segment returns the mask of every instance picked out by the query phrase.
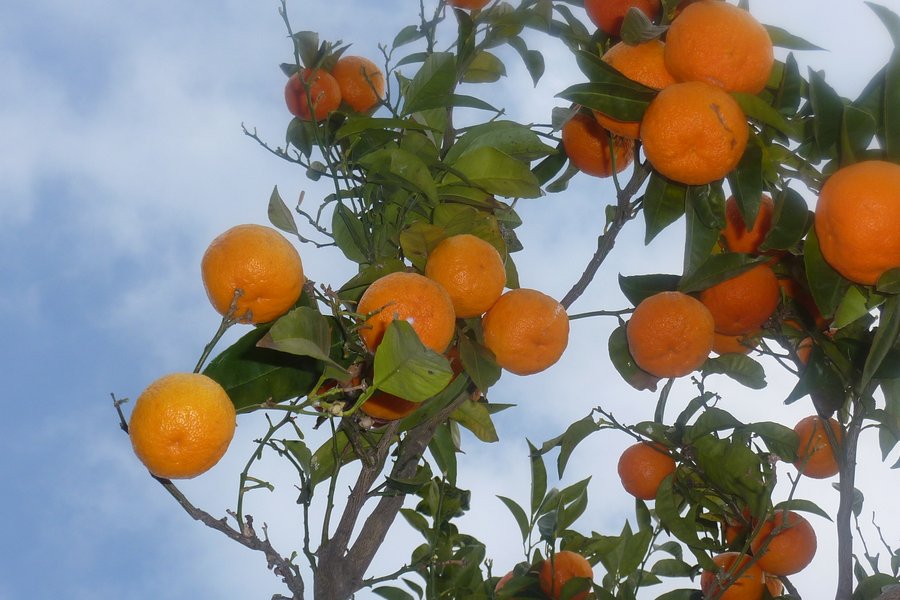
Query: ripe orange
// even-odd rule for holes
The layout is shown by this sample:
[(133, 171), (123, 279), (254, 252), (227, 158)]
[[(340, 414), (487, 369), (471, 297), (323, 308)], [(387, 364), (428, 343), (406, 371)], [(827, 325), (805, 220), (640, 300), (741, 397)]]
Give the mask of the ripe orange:
[(705, 306), (693, 297), (679, 292), (661, 292), (645, 299), (636, 308), (627, 324), (626, 333), (630, 352), (636, 364), (642, 369), (658, 377), (666, 378), (686, 375), (697, 369), (704, 363), (713, 347), (714, 337), (713, 317)]
[(726, 552), (713, 557), (713, 561), (720, 568), (719, 572), (704, 570), (701, 575), (700, 584), (705, 597), (711, 597), (726, 588), (725, 592), (718, 596), (721, 600), (760, 600), (763, 596), (765, 575), (762, 570), (757, 564), (753, 564), (748, 567), (729, 585), (723, 586), (725, 574), (734, 568), (735, 572), (746, 564), (750, 560), (749, 556), (736, 552)]
[(780, 289), (777, 278), (771, 268), (765, 264), (759, 264), (736, 276), (714, 285), (701, 292), (700, 301), (708, 308), (714, 319), (716, 332), (728, 335), (743, 335), (760, 329), (776, 309), (780, 300)]
[(439, 353), (443, 352), (451, 342), (455, 333), (455, 316), (451, 299), (441, 285), (420, 274), (408, 272), (394, 272), (378, 279), (369, 286), (360, 298), (357, 308), (358, 313), (369, 316), (359, 330), (366, 347), (373, 352), (381, 342), (387, 326), (395, 319), (408, 321), (425, 346)]
[(443, 240), (429, 253), (425, 268), (425, 275), (442, 285), (451, 298), (457, 318), (470, 318), (480, 316), (492, 306), (501, 295), (506, 283), (506, 276), (504, 263), (500, 254), (493, 245), (482, 239), (470, 234), (462, 234), (449, 237)]
[[(306, 281), (301, 260), (294, 246), (277, 231), (269, 227), (253, 224), (243, 224), (231, 228), (214, 239), (204, 253), (201, 263), (201, 275), (208, 296), (215, 309), (222, 315), (228, 315), (234, 302), (235, 310), (232, 316), (236, 321), (247, 323), (261, 323), (270, 321), (284, 314), (293, 306), (301, 294), (303, 285)], [(236, 290), (241, 295), (234, 301)]]
[(721, 234), (726, 249), (733, 252), (756, 254), (761, 244), (771, 228), (774, 205), (772, 198), (763, 194), (756, 218), (751, 227), (747, 227), (734, 196), (729, 197), (726, 202), (725, 209), (726, 225)]
[(420, 405), (420, 403), (412, 402), (391, 394), (381, 391), (377, 391), (360, 406), (360, 410), (374, 419), (381, 421), (392, 421), (400, 419), (414, 412)]
[(628, 447), (620, 456), (617, 466), (617, 471), (624, 489), (629, 493), (637, 498), (644, 500), (653, 500), (662, 481), (676, 469), (675, 460), (667, 453), (662, 445), (639, 442)]
[(235, 408), (225, 390), (211, 378), (198, 373), (175, 373), (161, 377), (149, 385), (137, 399), (129, 423), (129, 433), (135, 453), (152, 474), (160, 478), (177, 479), (192, 478), (205, 472), (214, 466), (226, 452), (235, 431)]
[[(562, 589), (568, 581), (574, 578), (584, 578), (593, 579), (593, 570), (589, 561), (578, 553), (566, 550), (562, 550), (547, 558), (541, 565), (539, 573), (539, 580), (541, 589), (550, 599), (557, 600), (561, 597)], [(588, 596), (589, 590), (571, 596), (570, 600), (584, 600)]]
[[(612, 136), (613, 144), (611, 151), (609, 132), (605, 129), (589, 114), (577, 113), (562, 127), (561, 136), (564, 149), (570, 161), (582, 172), (598, 177), (608, 177), (627, 168), (633, 162), (633, 139)], [(615, 170), (613, 166), (613, 156), (615, 160)]]
[(724, 90), (704, 82), (684, 82), (671, 85), (660, 91), (648, 107), (642, 120), (640, 134), (646, 157), (659, 173), (675, 181), (691, 185), (702, 185), (722, 178), (736, 167), (742, 156), (749, 138), (749, 127), (744, 113), (735, 100)]
[(485, 7), (491, 0), (447, 0), (447, 4), (454, 7), (471, 10), (479, 10)]
[(364, 57), (352, 56), (342, 56), (335, 64), (331, 72), (339, 86), (342, 100), (355, 111), (361, 113), (366, 113), (376, 106), (384, 94), (385, 86), (385, 79), (383, 74), (374, 62)]
[[(676, 82), (674, 78), (667, 70), (663, 59), (664, 45), (658, 38), (636, 45), (630, 45), (620, 41), (614, 45), (602, 56), (602, 60), (630, 79), (657, 90), (662, 89)], [(633, 139), (639, 137), (640, 121), (623, 121), (609, 117), (594, 110), (594, 115), (599, 124), (606, 129), (616, 135)]]
[(590, 20), (600, 29), (609, 35), (617, 37), (620, 33), (621, 27), (629, 8), (635, 7), (642, 11), (652, 20), (656, 18), (660, 10), (660, 0), (585, 0), (584, 7)]
[[(759, 557), (757, 563), (763, 571), (779, 576), (785, 576), (797, 573), (809, 565), (816, 553), (817, 541), (815, 531), (805, 518), (789, 510), (785, 519), (785, 511), (777, 511), (773, 517), (769, 519), (761, 526), (758, 534), (750, 543), (754, 555)], [(768, 544), (763, 551), (762, 546), (768, 538)]]
[(337, 110), (341, 102), (341, 94), (340, 87), (336, 79), (326, 71), (319, 69), (304, 69), (289, 78), (285, 88), (285, 101), (290, 112), (299, 119), (320, 121), (324, 119), (333, 111)]
[(681, 81), (703, 81), (730, 91), (757, 94), (765, 88), (774, 63), (773, 44), (765, 28), (747, 11), (729, 3), (708, 0), (691, 4), (685, 7), (669, 27), (666, 38), (665, 61), (670, 72)]
[[(826, 419), (816, 415), (812, 415), (800, 420), (793, 429), (799, 438), (798, 452), (797, 459), (794, 464), (802, 474), (815, 479), (823, 479), (831, 477), (839, 472), (840, 465), (825, 428)], [(837, 441), (841, 442), (843, 433), (840, 423), (835, 418), (829, 418), (827, 421), (832, 430)]]
[(533, 289), (519, 288), (505, 292), (482, 318), (484, 344), (494, 355), (498, 365), (509, 372), (521, 375), (529, 375), (545, 370), (557, 362), (567, 347), (569, 331), (569, 321), (564, 307), (552, 297)]
[(758, 337), (759, 331), (746, 334), (730, 335), (715, 332), (712, 351), (719, 355), (728, 354), (747, 354), (758, 345)]
[(839, 169), (828, 178), (821, 190), (815, 210), (815, 228), (822, 253), (826, 261), (845, 278), (860, 284), (871, 285), (887, 270), (900, 266), (900, 204), (900, 165), (883, 161), (865, 161)]

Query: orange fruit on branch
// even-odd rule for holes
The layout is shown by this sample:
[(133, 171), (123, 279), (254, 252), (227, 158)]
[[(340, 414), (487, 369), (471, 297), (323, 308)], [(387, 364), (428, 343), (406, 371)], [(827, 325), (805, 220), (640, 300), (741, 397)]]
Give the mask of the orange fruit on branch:
[(234, 434), (236, 413), (234, 406), (224, 389), (210, 377), (195, 373), (175, 373), (161, 377), (149, 385), (137, 399), (129, 421), (129, 433), (135, 454), (153, 475), (161, 478), (174, 479), (192, 478), (205, 472), (214, 466), (226, 452)]
[(658, 377), (666, 378), (687, 375), (700, 367), (704, 363), (713, 347), (714, 337), (714, 324), (712, 315), (706, 307), (696, 299), (680, 292), (661, 292), (645, 299), (637, 306), (627, 324), (626, 335), (630, 352), (636, 364), (642, 369)]
[[(668, 71), (665, 65), (663, 56), (664, 44), (658, 38), (636, 45), (630, 45), (620, 41), (614, 45), (602, 56), (602, 60), (607, 63), (628, 78), (644, 85), (659, 90), (677, 82)], [(616, 135), (627, 138), (639, 138), (640, 121), (621, 121), (594, 110), (594, 115), (598, 123), (606, 129)]]
[(857, 163), (837, 170), (826, 181), (821, 190), (815, 210), (815, 228), (822, 254), (827, 262), (845, 278), (864, 285), (873, 285), (884, 271), (900, 266), (900, 204), (900, 165), (884, 161), (872, 161)]
[(795, 512), (779, 510), (762, 525), (758, 533), (751, 542), (752, 553), (759, 558), (757, 563), (762, 570), (773, 575), (782, 576), (792, 575), (799, 572), (809, 565), (815, 555), (817, 547), (817, 540), (815, 532), (810, 523), (803, 517)]
[(360, 410), (377, 421), (393, 421), (406, 417), (417, 409), (422, 403), (412, 402), (391, 394), (381, 391), (377, 391), (360, 406)]
[(701, 292), (700, 301), (708, 308), (714, 319), (716, 332), (727, 335), (744, 335), (757, 330), (772, 316), (780, 301), (780, 289), (777, 278), (771, 268), (765, 264), (758, 264), (743, 273), (714, 285)]
[(366, 347), (373, 352), (381, 342), (387, 326), (395, 319), (408, 321), (423, 344), (436, 352), (441, 353), (448, 347), (455, 333), (455, 315), (450, 297), (440, 284), (420, 274), (409, 272), (394, 272), (378, 279), (370, 284), (359, 300), (357, 312), (367, 317), (359, 330)]
[(520, 288), (505, 292), (482, 318), (484, 345), (493, 353), (498, 365), (510, 372), (520, 375), (529, 375), (545, 370), (557, 362), (567, 347), (569, 331), (569, 321), (564, 307), (552, 297), (533, 289)]
[(728, 91), (756, 94), (764, 89), (769, 78), (774, 62), (773, 45), (767, 31), (748, 11), (726, 2), (708, 0), (693, 3), (685, 7), (669, 27), (666, 37), (665, 60), (667, 68), (679, 81), (701, 81), (718, 86)]
[[(601, 126), (591, 114), (577, 113), (564, 124), (561, 131), (561, 137), (564, 149), (571, 163), (581, 171), (596, 177), (608, 177), (625, 169), (633, 162), (634, 140), (613, 135)], [(612, 136), (612, 146), (609, 140)]]
[(621, 454), (617, 464), (617, 471), (624, 489), (629, 493), (637, 498), (644, 500), (655, 500), (660, 483), (669, 475), (676, 470), (676, 462), (666, 451), (662, 445), (643, 442), (639, 442), (630, 446)]
[[(551, 599), (558, 600), (561, 596), (562, 590), (568, 581), (574, 578), (584, 578), (593, 579), (593, 570), (589, 561), (581, 555), (572, 551), (562, 550), (545, 559), (539, 569), (539, 579), (541, 590)], [(570, 600), (584, 600), (588, 596), (589, 590), (572, 595)]]
[(748, 354), (752, 349), (758, 345), (758, 341), (757, 337), (759, 332), (751, 332), (747, 334), (732, 335), (728, 335), (716, 332), (714, 335), (714, 341), (712, 351), (719, 355), (728, 354)]
[(713, 557), (713, 561), (720, 568), (717, 572), (704, 570), (701, 575), (700, 584), (704, 597), (708, 598), (721, 593), (718, 597), (722, 600), (760, 600), (763, 596), (765, 585), (765, 575), (760, 567), (756, 564), (751, 564), (735, 578), (726, 578), (728, 572), (736, 572), (744, 567), (751, 560), (749, 556), (736, 552), (726, 552)]
[(231, 228), (214, 239), (204, 253), (201, 263), (201, 275), (208, 296), (215, 309), (222, 315), (228, 315), (234, 306), (233, 318), (237, 321), (247, 323), (261, 323), (270, 321), (284, 314), (297, 302), (306, 281), (300, 256), (294, 246), (277, 231), (269, 227), (253, 224), (243, 224)]
[(365, 113), (373, 109), (384, 95), (385, 87), (385, 79), (383, 73), (374, 62), (364, 57), (351, 55), (341, 57), (335, 64), (331, 71), (332, 75), (338, 83), (342, 100), (356, 112)]
[(840, 423), (834, 418), (825, 419), (817, 415), (812, 415), (800, 420), (793, 428), (799, 439), (797, 457), (794, 464), (802, 474), (815, 479), (825, 479), (835, 475), (841, 470), (836, 450), (833, 446), (825, 428), (827, 423), (831, 429), (837, 442), (841, 443), (843, 432)]
[(306, 68), (292, 75), (287, 81), (284, 92), (286, 105), (291, 114), (303, 120), (322, 121), (332, 112), (338, 109), (341, 103), (341, 93), (339, 84), (333, 76), (324, 70)]
[(641, 123), (640, 135), (646, 156), (656, 170), (669, 179), (690, 185), (703, 185), (722, 178), (738, 165), (749, 139), (749, 127), (744, 113), (735, 100), (724, 90), (704, 82), (684, 82), (671, 85), (660, 91), (648, 106)]
[(654, 20), (659, 13), (661, 6), (660, 0), (584, 0), (584, 7), (589, 18), (599, 29), (612, 36), (619, 36), (625, 16), (631, 7), (635, 7), (647, 15), (650, 20)]
[(503, 259), (495, 247), (487, 241), (470, 234), (462, 234), (449, 237), (443, 240), (429, 253), (425, 268), (425, 275), (442, 285), (451, 298), (457, 318), (470, 318), (480, 316), (492, 306), (501, 295), (506, 283), (506, 274)]

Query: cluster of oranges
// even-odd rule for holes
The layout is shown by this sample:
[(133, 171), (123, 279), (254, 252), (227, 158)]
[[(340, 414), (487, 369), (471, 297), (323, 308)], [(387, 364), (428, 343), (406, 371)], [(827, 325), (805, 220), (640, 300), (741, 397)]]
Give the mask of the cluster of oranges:
[[(691, 185), (705, 184), (721, 179), (736, 167), (744, 152), (750, 131), (746, 116), (730, 92), (757, 94), (766, 87), (774, 62), (773, 45), (766, 30), (748, 11), (718, 0), (680, 2), (677, 13), (662, 39), (653, 39), (633, 46), (619, 41), (603, 54), (602, 59), (627, 78), (657, 91), (640, 121), (625, 122), (598, 111), (583, 112), (562, 127), (563, 146), (572, 163), (581, 170), (601, 178), (626, 168), (632, 161), (633, 140), (640, 139), (647, 159), (659, 173), (674, 181)], [(635, 8), (656, 19), (661, 9), (659, 0), (586, 0), (585, 9), (592, 22), (609, 36), (618, 36), (627, 10)]]
[[(569, 550), (560, 550), (541, 562), (535, 569), (539, 586), (545, 597), (554, 600), (558, 600), (563, 597), (563, 590), (569, 582), (579, 579), (589, 581), (593, 580), (593, 569), (589, 561), (579, 553)], [(514, 576), (514, 571), (510, 571), (499, 580), (495, 586), (495, 592), (499, 592)], [(589, 589), (566, 596), (570, 600), (585, 600), (590, 594)]]
[(383, 73), (370, 59), (359, 56), (341, 56), (329, 71), (322, 68), (302, 68), (288, 79), (284, 92), (286, 105), (293, 115), (305, 121), (321, 121), (344, 104), (357, 113), (367, 113), (377, 106), (384, 94), (385, 88), (385, 79)]

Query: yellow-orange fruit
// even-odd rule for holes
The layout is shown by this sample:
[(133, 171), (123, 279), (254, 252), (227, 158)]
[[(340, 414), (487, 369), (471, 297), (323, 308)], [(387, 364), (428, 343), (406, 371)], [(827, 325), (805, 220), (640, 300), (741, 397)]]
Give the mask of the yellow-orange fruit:
[(429, 253), (425, 268), (425, 275), (441, 284), (450, 296), (457, 318), (470, 318), (480, 316), (492, 306), (501, 295), (506, 283), (506, 276), (504, 263), (500, 254), (493, 245), (482, 239), (470, 234), (462, 234), (449, 237), (443, 240)]

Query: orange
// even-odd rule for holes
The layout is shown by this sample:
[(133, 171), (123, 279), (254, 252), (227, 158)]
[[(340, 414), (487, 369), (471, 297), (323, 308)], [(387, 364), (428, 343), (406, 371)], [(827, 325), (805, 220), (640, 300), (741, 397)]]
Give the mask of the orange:
[(700, 301), (708, 308), (714, 319), (716, 332), (728, 335), (743, 335), (760, 329), (774, 312), (780, 301), (780, 289), (777, 278), (771, 268), (765, 264), (759, 264), (736, 276), (714, 285), (701, 292)]
[(620, 456), (617, 466), (617, 471), (624, 489), (629, 493), (637, 498), (644, 500), (653, 500), (662, 481), (676, 469), (675, 460), (667, 453), (662, 445), (639, 442), (628, 447)]
[(485, 7), (491, 0), (447, 0), (447, 4), (454, 7), (471, 10), (479, 10)]
[[(831, 477), (839, 472), (840, 468), (836, 454), (825, 428), (826, 419), (816, 415), (812, 415), (800, 420), (793, 429), (799, 438), (798, 452), (797, 459), (794, 464), (802, 474), (815, 479), (823, 479)], [(833, 431), (836, 441), (841, 442), (843, 433), (840, 423), (834, 417), (826, 420)]]
[(408, 272), (395, 272), (379, 278), (368, 287), (359, 300), (357, 312), (368, 317), (359, 330), (366, 347), (373, 352), (381, 342), (388, 325), (395, 319), (408, 321), (423, 344), (436, 352), (442, 353), (451, 342), (455, 333), (455, 316), (451, 299), (441, 285), (420, 274)]
[(650, 102), (642, 120), (640, 134), (646, 157), (658, 172), (672, 180), (691, 185), (703, 185), (722, 178), (736, 167), (744, 152), (749, 138), (749, 127), (744, 113), (735, 100), (725, 90), (703, 82), (684, 82), (667, 86)]
[(352, 56), (343, 56), (337, 61), (332, 69), (331, 74), (338, 83), (342, 100), (356, 112), (366, 113), (376, 106), (384, 95), (385, 85), (384, 75), (374, 62), (364, 57)]
[(728, 354), (747, 354), (759, 344), (757, 338), (759, 331), (747, 334), (733, 335), (728, 335), (716, 332), (714, 335), (714, 341), (712, 351), (719, 355)]
[(713, 319), (708, 309), (696, 299), (683, 293), (671, 291), (658, 293), (645, 299), (636, 307), (626, 327), (626, 334), (630, 352), (636, 364), (642, 369), (658, 377), (666, 378), (686, 375), (697, 369), (704, 363), (713, 347), (714, 337)]
[(441, 284), (450, 296), (457, 318), (470, 318), (480, 316), (492, 306), (501, 295), (506, 283), (506, 276), (504, 263), (500, 254), (494, 246), (481, 238), (468, 234), (462, 234), (449, 237), (443, 240), (429, 253), (425, 268), (425, 275)]
[(808, 365), (809, 360), (814, 344), (812, 337), (807, 336), (799, 341), (795, 349), (797, 360), (804, 366)]
[(666, 37), (665, 62), (670, 72), (680, 81), (703, 81), (730, 91), (757, 94), (765, 88), (774, 63), (773, 44), (765, 28), (747, 11), (729, 3), (708, 0), (687, 5), (669, 27)]
[[(550, 598), (554, 600), (561, 598), (562, 589), (568, 581), (574, 578), (584, 578), (593, 579), (593, 570), (589, 561), (578, 553), (572, 551), (562, 550), (552, 555), (541, 564), (539, 572), (539, 579), (541, 590)], [(588, 596), (589, 590), (570, 596), (570, 600), (584, 600)]]
[(736, 552), (726, 552), (713, 557), (713, 561), (720, 568), (719, 572), (704, 570), (701, 575), (700, 584), (704, 597), (708, 598), (720, 593), (724, 587), (725, 591), (718, 597), (722, 600), (759, 600), (763, 597), (765, 576), (758, 564), (753, 564), (748, 567), (731, 583), (726, 585), (725, 575), (734, 568), (734, 572), (742, 568), (750, 560), (749, 556)]
[(381, 421), (391, 421), (400, 419), (414, 412), (420, 405), (420, 403), (412, 402), (391, 394), (385, 392), (377, 391), (360, 406), (360, 410), (374, 419)]
[[(676, 82), (675, 78), (666, 69), (663, 56), (664, 44), (658, 38), (636, 45), (630, 45), (620, 41), (614, 45), (602, 56), (602, 60), (609, 64), (627, 78), (657, 90), (662, 89)], [(599, 124), (606, 129), (616, 135), (633, 139), (639, 137), (640, 121), (620, 121), (594, 110), (594, 115)]]
[[(777, 511), (774, 516), (763, 523), (757, 535), (751, 542), (751, 549), (758, 558), (757, 564), (765, 572), (779, 576), (785, 576), (797, 573), (809, 565), (816, 553), (817, 543), (815, 531), (805, 518), (789, 510), (785, 519), (785, 511)], [(768, 539), (765, 551), (761, 548)]]
[[(598, 177), (608, 177), (627, 168), (633, 162), (633, 139), (612, 136), (613, 145), (611, 150), (609, 132), (598, 123), (592, 115), (577, 113), (562, 126), (561, 136), (564, 149), (571, 163), (582, 172)], [(613, 157), (615, 161), (615, 170), (613, 166)]]
[[(247, 323), (261, 323), (270, 321), (282, 315), (294, 306), (306, 281), (301, 260), (294, 246), (277, 231), (269, 227), (253, 224), (243, 224), (231, 228), (214, 239), (204, 253), (201, 263), (201, 275), (208, 296), (215, 309), (222, 315), (229, 315), (233, 303), (235, 307), (232, 317), (237, 321)], [(235, 302), (236, 291), (239, 295)]]
[(827, 262), (845, 278), (860, 284), (871, 285), (887, 270), (900, 266), (900, 204), (900, 165), (883, 161), (865, 161), (839, 169), (828, 178), (821, 190), (815, 210), (815, 228), (822, 254)]
[(721, 233), (725, 249), (732, 252), (757, 254), (760, 245), (763, 241), (771, 228), (774, 205), (772, 198), (764, 194), (759, 205), (759, 210), (752, 226), (748, 228), (744, 220), (736, 199), (732, 196), (727, 199), (725, 207), (726, 226)]
[(498, 365), (510, 372), (520, 375), (529, 375), (545, 370), (557, 362), (567, 347), (569, 331), (569, 321), (564, 307), (552, 297), (533, 289), (520, 288), (505, 292), (482, 318), (484, 345), (493, 353)]
[(643, 12), (652, 20), (656, 18), (660, 10), (660, 0), (584, 0), (584, 7), (590, 20), (600, 29), (609, 35), (615, 36), (619, 35), (626, 14), (631, 7), (635, 7)]
[(290, 112), (299, 119), (320, 121), (324, 119), (332, 112), (338, 109), (341, 103), (341, 94), (340, 87), (336, 79), (330, 74), (322, 70), (303, 69), (290, 77), (285, 87), (285, 101)]
[(161, 377), (149, 385), (137, 399), (129, 423), (129, 433), (135, 454), (152, 474), (160, 478), (175, 479), (192, 478), (205, 472), (214, 466), (226, 452), (235, 431), (235, 408), (225, 390), (210, 377), (195, 373), (175, 373)]

